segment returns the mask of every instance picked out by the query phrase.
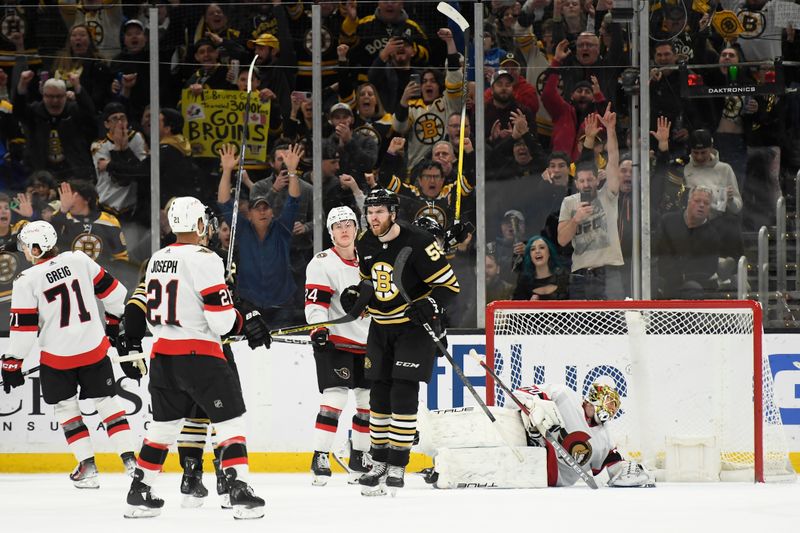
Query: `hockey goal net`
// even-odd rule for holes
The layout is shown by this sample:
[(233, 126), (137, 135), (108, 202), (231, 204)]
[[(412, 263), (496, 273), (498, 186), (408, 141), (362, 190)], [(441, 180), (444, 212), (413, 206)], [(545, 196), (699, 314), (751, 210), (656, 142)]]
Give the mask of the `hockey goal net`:
[[(773, 400), (773, 380), (767, 358), (762, 354), (761, 308), (752, 301), (593, 301), (533, 302), (505, 301), (487, 305), (487, 361), (510, 387), (541, 383), (563, 383), (583, 395), (594, 380), (616, 385), (622, 399), (622, 408), (609, 427), (623, 453), (646, 464), (661, 480), (780, 480), (794, 478), (779, 412)], [(487, 377), (487, 404), (505, 405), (505, 393)]]

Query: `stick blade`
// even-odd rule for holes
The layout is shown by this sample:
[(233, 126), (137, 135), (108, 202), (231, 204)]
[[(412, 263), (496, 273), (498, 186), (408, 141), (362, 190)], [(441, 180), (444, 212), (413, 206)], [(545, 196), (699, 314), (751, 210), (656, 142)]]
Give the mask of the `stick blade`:
[(437, 6), (437, 10), (458, 25), (460, 29), (464, 32), (469, 28), (469, 22), (464, 18), (462, 14), (451, 5), (444, 1), (440, 1)]

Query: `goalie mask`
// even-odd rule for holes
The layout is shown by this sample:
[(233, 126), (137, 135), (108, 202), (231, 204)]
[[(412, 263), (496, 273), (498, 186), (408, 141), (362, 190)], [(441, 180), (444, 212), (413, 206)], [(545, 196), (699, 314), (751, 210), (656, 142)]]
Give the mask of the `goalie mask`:
[[(19, 233), (17, 237), (17, 247), (20, 252), (24, 252), (26, 246), (32, 257), (38, 259), (56, 246), (57, 240), (57, 234), (53, 226), (49, 223), (45, 221), (33, 221), (25, 225)], [(33, 254), (33, 246), (37, 246), (40, 251), (39, 255)]]
[[(173, 233), (180, 233), (195, 232), (202, 237), (206, 233), (208, 226), (208, 217), (206, 212), (206, 208), (197, 198), (186, 196), (188, 197), (176, 197), (171, 203), (168, 210), (168, 222)], [(202, 232), (199, 228), (198, 222), (200, 219), (203, 223), (203, 227)]]
[(613, 419), (616, 415), (621, 405), (621, 399), (616, 389), (608, 385), (593, 382), (586, 396), (585, 400), (589, 403), (594, 406), (595, 410), (594, 418), (596, 422), (601, 424)]

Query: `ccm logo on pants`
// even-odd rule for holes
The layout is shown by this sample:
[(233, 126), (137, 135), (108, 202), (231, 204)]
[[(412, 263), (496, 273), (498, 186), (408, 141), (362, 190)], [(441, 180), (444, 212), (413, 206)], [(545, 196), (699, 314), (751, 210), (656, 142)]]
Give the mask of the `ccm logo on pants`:
[(415, 363), (400, 361), (396, 361), (395, 366), (401, 367), (414, 368), (419, 368), (420, 364), (419, 363)]

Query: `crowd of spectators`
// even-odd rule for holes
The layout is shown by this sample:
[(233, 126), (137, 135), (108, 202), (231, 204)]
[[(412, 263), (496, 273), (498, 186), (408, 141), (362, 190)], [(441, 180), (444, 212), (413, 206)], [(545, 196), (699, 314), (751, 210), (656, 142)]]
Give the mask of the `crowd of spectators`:
[[(189, 5), (177, 0), (158, 5), (159, 111), (151, 116), (147, 7), (104, 0), (8, 5), (1, 16), (0, 62), (0, 302), (6, 301), (12, 280), (26, 264), (14, 247), (14, 234), (26, 220), (50, 219), (60, 233), (59, 249), (81, 249), (132, 286), (150, 252), (151, 230), (169, 242), (169, 227), (150, 228), (150, 209), (162, 209), (174, 196), (193, 195), (222, 214), (223, 248), (229, 240), (237, 155), (219, 138), (218, 157), (198, 157), (184, 134), (183, 90), (197, 98), (207, 89), (246, 91), (248, 63), (257, 55), (252, 83), (258, 99), (271, 102), (265, 163), (247, 160), (236, 245), (238, 295), (277, 325), (303, 322), (302, 301), (305, 267), (313, 252), (312, 153), (321, 150), (324, 218), (330, 208), (346, 204), (360, 213), (364, 195), (378, 186), (401, 196), (400, 218), (431, 217), (454, 236), (446, 250), (464, 288), (452, 326), (472, 326), (476, 296), (474, 226), (486, 225), (486, 299), (620, 298), (631, 295), (633, 184), (631, 124), (632, 92), (649, 90), (651, 124), (641, 127), (651, 144), (650, 209), (655, 262), (653, 294), (659, 297), (707, 297), (730, 282), (726, 259), (742, 253), (742, 233), (773, 222), (776, 197), (793, 191), (793, 177), (800, 164), (800, 99), (787, 93), (688, 99), (677, 64), (684, 62), (710, 85), (766, 83), (776, 75), (771, 59), (800, 59), (794, 29), (776, 24), (779, 0), (651, 0), (650, 79), (630, 82), (631, 49), (627, 25), (612, 17), (613, 0), (494, 0), (483, 2), (485, 24), (472, 32), (483, 43), (484, 65), (475, 65), (472, 49), (465, 72), (463, 34), (436, 10), (436, 1), (321, 2), (322, 94), (312, 94), (311, 3), (274, 0)], [(160, 157), (160, 205), (151, 207), (150, 160), (156, 146)], [(475, 108), (479, 99), (484, 111), (485, 153), (476, 155)], [(324, 110), (322, 146), (311, 145), (314, 105)], [(739, 36), (725, 33), (724, 9), (740, 20)], [(476, 157), (485, 162), (486, 190), (476, 190)], [(459, 147), (462, 103), (467, 102), (463, 155)], [(476, 220), (476, 195), (486, 197), (485, 218)], [(796, 69), (785, 68), (786, 87), (800, 84)], [(458, 8), (471, 22), (474, 4), (461, 1)], [(485, 94), (475, 95), (475, 76), (484, 77)], [(159, 139), (150, 139), (150, 120), (158, 120)]]

